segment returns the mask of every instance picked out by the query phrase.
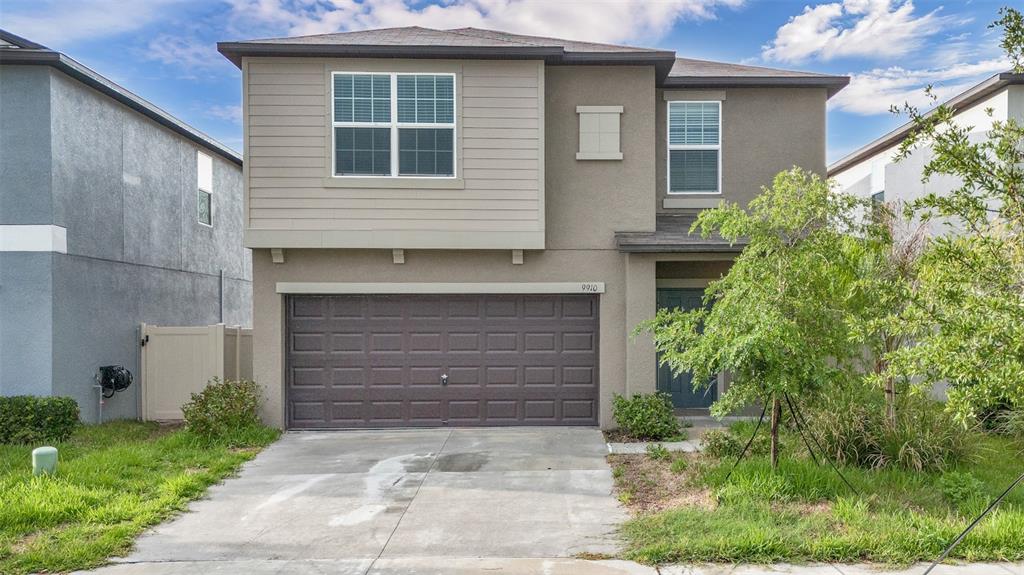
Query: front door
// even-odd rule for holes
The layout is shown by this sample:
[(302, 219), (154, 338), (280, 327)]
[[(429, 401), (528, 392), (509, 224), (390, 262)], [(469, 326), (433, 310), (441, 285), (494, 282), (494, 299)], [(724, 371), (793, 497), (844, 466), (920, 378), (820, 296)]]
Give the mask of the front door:
[[(669, 393), (672, 399), (673, 405), (678, 408), (708, 408), (717, 398), (717, 385), (712, 384), (710, 387), (694, 392), (692, 382), (692, 377), (689, 371), (675, 376), (669, 366), (660, 364), (660, 353), (658, 359), (657, 390)], [(659, 309), (668, 308), (679, 308), (683, 310), (694, 309), (701, 306), (704, 290), (699, 288), (657, 288), (657, 305)]]

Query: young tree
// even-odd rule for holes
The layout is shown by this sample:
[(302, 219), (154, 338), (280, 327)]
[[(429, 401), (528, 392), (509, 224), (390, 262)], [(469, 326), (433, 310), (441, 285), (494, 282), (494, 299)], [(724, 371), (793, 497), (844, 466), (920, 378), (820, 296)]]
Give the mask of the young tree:
[[(922, 175), (925, 183), (936, 175), (954, 176), (960, 184), (949, 193), (927, 195), (909, 206), (912, 213), (925, 221), (940, 217), (951, 226), (950, 233), (930, 241), (917, 268), (919, 286), (912, 304), (896, 317), (905, 334), (914, 337), (914, 344), (888, 355), (890, 375), (920, 378), (927, 382), (947, 382), (948, 409), (963, 422), (971, 421), (979, 410), (1002, 401), (1024, 407), (1024, 127), (1017, 120), (995, 121), (984, 138), (972, 137), (973, 127), (959, 124), (952, 108), (942, 105), (925, 114), (909, 106), (904, 107), (915, 127), (899, 148), (900, 160), (914, 153), (926, 153), (929, 158)], [(1005, 7), (995, 25), (1004, 28), (1002, 44), (1017, 73), (1024, 73), (1024, 19), (1019, 11)]]
[(862, 349), (859, 373), (865, 384), (882, 389), (884, 394), (885, 418), (890, 425), (896, 424), (897, 396), (908, 391), (910, 384), (908, 377), (899, 377), (889, 369), (889, 357), (912, 342), (911, 332), (900, 318), (911, 303), (917, 287), (916, 268), (927, 239), (924, 225), (915, 224), (901, 216), (902, 204), (873, 205), (871, 224), (864, 227), (864, 242), (848, 244), (856, 266), (855, 277), (847, 303), (847, 315), (844, 319), (849, 329), (851, 343)]
[(777, 463), (781, 400), (786, 396), (803, 397), (817, 392), (829, 382), (846, 376), (853, 354), (844, 318), (856, 271), (850, 245), (864, 242), (864, 234), (857, 233), (863, 226), (863, 201), (837, 192), (818, 176), (796, 168), (776, 175), (772, 186), (751, 202), (747, 211), (733, 203), (702, 212), (693, 227), (705, 236), (715, 233), (732, 242), (748, 242), (726, 275), (708, 286), (704, 297), (706, 306), (692, 311), (660, 310), (655, 318), (637, 329), (651, 331), (662, 361), (676, 372), (692, 371), (696, 389), (706, 386), (717, 373), (728, 372), (732, 378), (729, 389), (712, 407), (712, 413), (721, 416), (754, 403), (772, 402), (771, 453), (773, 468)]

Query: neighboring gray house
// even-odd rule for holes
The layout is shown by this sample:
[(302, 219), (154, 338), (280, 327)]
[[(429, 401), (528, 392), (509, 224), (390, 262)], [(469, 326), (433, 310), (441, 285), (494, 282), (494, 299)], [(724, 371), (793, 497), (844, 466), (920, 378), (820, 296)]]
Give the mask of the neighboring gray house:
[(136, 385), (106, 402), (102, 417), (136, 417), (138, 412), (140, 322), (164, 325), (202, 325), (217, 323), (251, 325), (251, 255), (243, 246), (242, 161), (236, 153), (63, 54), (0, 30), (0, 395), (66, 395), (78, 400), (84, 421), (97, 421), (97, 391), (92, 386), (99, 365), (122, 364), (135, 375)]
[[(829, 166), (828, 174), (843, 190), (864, 197), (871, 197), (878, 201), (895, 202), (910, 202), (932, 192), (941, 194), (959, 186), (959, 180), (951, 176), (935, 175), (927, 184), (921, 181), (924, 167), (931, 158), (930, 149), (926, 147), (915, 150), (901, 162), (893, 161), (899, 146), (913, 127), (911, 123), (907, 123), (856, 150)], [(999, 73), (944, 102), (956, 112), (954, 118), (959, 125), (972, 127), (972, 138), (985, 139), (994, 121), (1005, 121), (1011, 118), (1024, 123), (1024, 74)], [(947, 226), (938, 221), (931, 225), (931, 233), (943, 233)]]
[(726, 200), (746, 204), (780, 171), (798, 165), (822, 175), (825, 171), (826, 102), (849, 78), (678, 58), (674, 52), (528, 36), (470, 28), (447, 30), (408, 27), (218, 44), (220, 52), (241, 69), (245, 134), (246, 242), (254, 258), (254, 375), (266, 391), (265, 420), (272, 425), (295, 428), (472, 425), (612, 425), (612, 395), (665, 390), (678, 408), (704, 412), (728, 383), (723, 379), (706, 394), (693, 394), (688, 377), (658, 368), (651, 338), (629, 336), (632, 328), (664, 307), (700, 305), (701, 289), (728, 269), (741, 247), (687, 233), (697, 212)]

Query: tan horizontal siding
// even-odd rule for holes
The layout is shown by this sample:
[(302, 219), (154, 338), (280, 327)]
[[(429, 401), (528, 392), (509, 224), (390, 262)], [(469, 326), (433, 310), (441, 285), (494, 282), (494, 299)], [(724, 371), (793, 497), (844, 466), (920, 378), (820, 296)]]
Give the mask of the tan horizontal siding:
[(487, 158), (465, 158), (463, 162), (464, 169), (498, 169), (535, 170), (539, 168), (538, 160), (534, 159), (509, 159)]
[(525, 128), (536, 129), (539, 127), (539, 120), (535, 118), (463, 118), (463, 126), (466, 128), (517, 128), (521, 129)]
[[(403, 230), (476, 231), (484, 232), (497, 231), (536, 231), (539, 227), (537, 221), (527, 220), (462, 220), (456, 219), (440, 220), (408, 220), (404, 219), (384, 220), (368, 220), (355, 218), (307, 219), (295, 219), (277, 218), (275, 219), (253, 219), (250, 226), (254, 229), (334, 230)], [(417, 222), (415, 228), (410, 228), (410, 222)]]
[[(537, 190), (525, 189), (499, 189), (485, 188), (477, 186), (471, 189), (409, 189), (387, 188), (376, 189), (354, 188), (268, 188), (264, 187), (252, 189), (250, 198), (275, 199), (329, 198), (350, 199), (379, 199), (420, 200), (451, 199), (472, 201), (477, 199), (488, 200), (528, 200), (536, 202), (538, 195)], [(478, 181), (483, 185), (488, 181)]]
[(250, 84), (248, 93), (250, 97), (257, 95), (283, 95), (306, 96), (314, 95), (325, 96), (324, 84), (322, 82), (314, 84)]
[(538, 79), (536, 75), (520, 76), (469, 75), (466, 75), (463, 79), (463, 85), (466, 90), (476, 87), (493, 88), (537, 88), (538, 84)]
[(250, 116), (310, 116), (325, 117), (325, 106), (321, 105), (258, 105), (250, 104), (248, 109)]
[(462, 110), (462, 118), (539, 118), (538, 108), (512, 108), (490, 107), (467, 107)]
[(250, 146), (247, 151), (249, 158), (264, 157), (287, 156), (300, 157), (325, 157), (325, 151), (322, 146), (309, 147), (291, 146)]
[(464, 160), (485, 158), (506, 159), (537, 159), (539, 156), (539, 152), (536, 148), (516, 149), (471, 148), (463, 150), (463, 156)]
[(307, 106), (307, 105), (320, 107), (324, 106), (325, 98), (325, 94), (299, 95), (272, 95), (250, 94), (249, 101), (251, 105), (284, 105)]
[(494, 210), (501, 211), (506, 210), (529, 211), (536, 209), (536, 200), (528, 200), (487, 199), (479, 200), (453, 199), (419, 199), (399, 198), (393, 199), (371, 198), (250, 198), (250, 207), (256, 209), (266, 208), (273, 209), (328, 209), (399, 210), (406, 209), (429, 210)]
[[(542, 148), (543, 63), (532, 61), (337, 60), (308, 58), (260, 58), (246, 62), (246, 161), (248, 180), (248, 215), (250, 228), (269, 230), (402, 230), (535, 232), (543, 231)], [(458, 177), (448, 186), (437, 188), (410, 178), (408, 187), (393, 187), (398, 182), (389, 179), (388, 187), (373, 187), (363, 179), (332, 178), (330, 70), (383, 70), (390, 69), (402, 72), (457, 72)]]
[(248, 164), (250, 168), (275, 168), (288, 167), (325, 168), (326, 159), (322, 157), (280, 156), (257, 156), (255, 157), (250, 157)]
[(324, 130), (322, 125), (318, 126), (251, 126), (248, 133), (253, 136), (304, 136), (323, 137)]
[(248, 76), (248, 82), (250, 86), (263, 85), (310, 85), (323, 87), (325, 84), (325, 78), (321, 73), (313, 74), (273, 74), (251, 73)]
[(306, 218), (335, 219), (355, 218), (364, 219), (380, 219), (435, 220), (439, 219), (474, 220), (524, 220), (537, 219), (537, 210), (494, 210), (490, 209), (478, 210), (448, 209), (356, 209), (288, 208), (263, 209), (250, 207), (250, 214), (254, 220), (262, 217), (271, 218), (302, 219)]

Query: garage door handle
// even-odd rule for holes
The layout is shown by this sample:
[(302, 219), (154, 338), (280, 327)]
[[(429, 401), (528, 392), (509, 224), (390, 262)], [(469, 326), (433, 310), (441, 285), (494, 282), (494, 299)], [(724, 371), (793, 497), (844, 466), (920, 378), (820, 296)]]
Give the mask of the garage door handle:
[(447, 374), (442, 374), (440, 379), (441, 381), (441, 385), (443, 386), (447, 386), (449, 377)]

